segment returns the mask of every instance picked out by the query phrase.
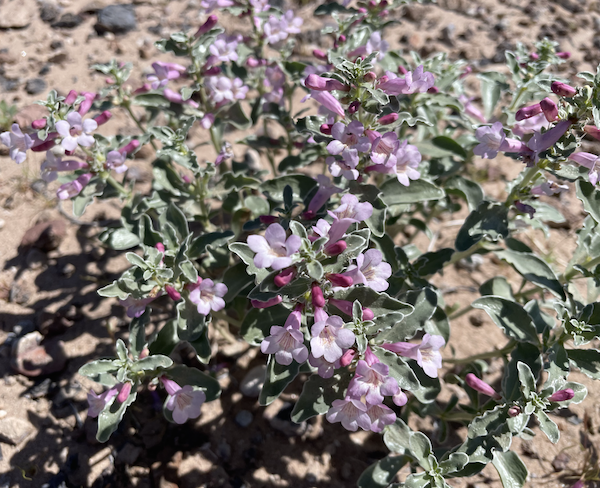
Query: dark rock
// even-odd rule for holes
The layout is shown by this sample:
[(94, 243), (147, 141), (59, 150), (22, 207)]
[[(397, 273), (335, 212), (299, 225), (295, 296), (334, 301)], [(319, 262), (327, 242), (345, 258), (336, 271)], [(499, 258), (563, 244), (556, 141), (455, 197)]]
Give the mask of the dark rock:
[(137, 25), (134, 6), (130, 5), (111, 5), (99, 11), (97, 15), (98, 22), (95, 26), (96, 31), (100, 34), (107, 32), (115, 33), (119, 34), (128, 32), (136, 29)]
[(64, 47), (64, 43), (60, 40), (55, 40), (51, 42), (50, 47), (52, 50), (56, 50), (60, 49)]
[(20, 247), (34, 247), (46, 252), (48, 252), (58, 248), (66, 234), (66, 222), (63, 220), (53, 220), (39, 223), (27, 230), (20, 243)]
[(555, 472), (559, 472), (565, 470), (570, 460), (569, 456), (566, 452), (562, 451), (553, 459), (552, 463), (551, 463)]
[(243, 379), (240, 384), (240, 390), (243, 395), (249, 397), (258, 397), (265, 381), (266, 371), (266, 365), (260, 365), (251, 369), (246, 375)]
[(44, 337), (37, 331), (25, 335), (13, 343), (12, 348), (12, 358), (11, 365), (17, 372), (26, 376), (33, 377), (55, 373), (63, 370), (66, 365), (67, 358), (62, 341), (58, 340), (51, 340), (42, 345), (39, 344)]
[(83, 21), (83, 17), (77, 14), (70, 13), (66, 13), (57, 21), (51, 24), (51, 27), (56, 28), (66, 28), (71, 29), (79, 26)]
[(41, 78), (34, 78), (27, 81), (25, 87), (26, 92), (31, 95), (35, 95), (41, 93), (47, 89), (47, 84), (45, 80)]
[(46, 191), (47, 186), (47, 182), (41, 179), (38, 179), (33, 181), (30, 185), (30, 187), (35, 193), (42, 194)]
[(0, 76), (0, 86), (2, 90), (8, 92), (12, 92), (18, 90), (20, 83), (18, 80), (10, 79)]
[(38, 75), (43, 76), (49, 73), (51, 69), (51, 68), (50, 64), (45, 64), (40, 70), (38, 73)]
[(72, 276), (76, 269), (75, 265), (71, 263), (66, 263), (63, 267), (60, 271), (60, 272), (63, 276), (68, 277)]
[(50, 378), (47, 378), (42, 381), (38, 382), (27, 390), (23, 395), (27, 398), (34, 399), (38, 399), (46, 396), (49, 392), (52, 387), (52, 382)]
[(55, 54), (48, 58), (48, 63), (57, 64), (61, 64), (67, 61), (68, 59), (68, 54), (65, 52), (59, 52)]
[(53, 3), (49, 2), (43, 2), (40, 6), (40, 16), (41, 20), (47, 23), (51, 23), (55, 21), (59, 16), (61, 12), (61, 8), (57, 5)]
[(247, 427), (251, 424), (253, 420), (253, 416), (251, 412), (247, 410), (242, 410), (240, 411), (239, 411), (235, 418), (236, 423), (242, 427)]

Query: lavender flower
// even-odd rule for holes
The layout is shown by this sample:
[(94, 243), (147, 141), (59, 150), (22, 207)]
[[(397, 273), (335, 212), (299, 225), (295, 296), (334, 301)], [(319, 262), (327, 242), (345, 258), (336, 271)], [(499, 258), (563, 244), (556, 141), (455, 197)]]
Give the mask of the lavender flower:
[(130, 296), (123, 300), (119, 300), (121, 305), (126, 308), (126, 313), (129, 318), (138, 318), (143, 314), (146, 309), (147, 305), (156, 299), (158, 297), (149, 297), (141, 299), (135, 299)]
[(230, 7), (236, 4), (233, 0), (202, 0), (200, 4), (201, 8), (205, 9), (207, 14), (211, 12), (215, 9), (220, 9)]
[(233, 36), (228, 36), (224, 34), (220, 34), (210, 46), (209, 50), (212, 55), (208, 58), (207, 65), (214, 65), (218, 62), (226, 62), (230, 61), (235, 62), (238, 60), (237, 47), (241, 36), (237, 35)]
[(382, 39), (380, 32), (376, 31), (371, 34), (369, 39), (365, 45), (358, 48), (349, 53), (348, 56), (361, 56), (368, 55), (376, 51), (378, 52), (377, 59), (382, 60), (389, 48), (389, 43)]
[(187, 72), (186, 67), (176, 63), (167, 63), (158, 61), (151, 64), (155, 72), (147, 77), (148, 81), (150, 81), (152, 89), (157, 89), (165, 86), (169, 80), (177, 79)]
[(269, 103), (282, 104), (284, 101), (284, 88), (286, 80), (286, 77), (282, 70), (276, 65), (265, 68), (264, 86), (271, 89), (264, 94), (265, 101)]
[(309, 96), (303, 98), (302, 100), (303, 102), (310, 98), (314, 99), (333, 114), (345, 117), (345, 112), (343, 108), (338, 99), (334, 97), (331, 93), (324, 91), (318, 91), (312, 90)]
[(399, 147), (396, 153), (396, 163), (392, 170), (396, 173), (398, 180), (403, 186), (410, 186), (410, 180), (415, 180), (420, 177), (420, 173), (416, 169), (421, 161), (421, 155), (416, 146), (408, 144), (405, 140)]
[(308, 206), (307, 211), (316, 213), (329, 199), (332, 195), (338, 193), (342, 191), (342, 189), (334, 185), (328, 177), (324, 175), (317, 175), (316, 179), (319, 184), (318, 189), (316, 193), (312, 198)]
[(65, 160), (63, 161), (61, 156), (57, 156), (51, 151), (46, 151), (46, 159), (41, 166), (41, 177), (44, 181), (49, 182), (56, 180), (58, 171), (74, 171), (88, 166), (87, 163), (75, 160)]
[(389, 367), (381, 362), (377, 362), (370, 365), (364, 360), (359, 360), (357, 366), (355, 374), (349, 385), (347, 397), (359, 399), (364, 398), (368, 405), (378, 405), (382, 403), (385, 396), (393, 396), (397, 394), (399, 390), (398, 382), (393, 378), (389, 376)]
[(341, 358), (345, 349), (349, 348), (354, 344), (355, 336), (353, 332), (344, 328), (344, 323), (340, 316), (330, 316), (324, 321), (316, 322), (311, 329), (312, 338), (310, 342), (312, 355), (316, 358), (323, 358), (328, 362), (333, 363)]
[(80, 145), (84, 147), (89, 147), (93, 145), (95, 141), (93, 136), (89, 134), (94, 131), (98, 126), (97, 122), (92, 119), (86, 119), (84, 122), (80, 113), (76, 112), (72, 112), (67, 115), (66, 120), (61, 120), (55, 124), (57, 132), (63, 137), (61, 145), (66, 151), (74, 151)]
[(526, 134), (530, 134), (541, 130), (542, 128), (547, 129), (550, 124), (543, 113), (541, 113), (532, 117), (516, 122), (512, 129), (513, 134), (517, 136), (522, 137)]
[(271, 307), (276, 305), (282, 302), (283, 300), (282, 296), (281, 295), (277, 295), (277, 296), (270, 299), (264, 302), (256, 300), (251, 300), (251, 304), (253, 308), (262, 309)]
[(382, 432), (385, 426), (393, 424), (396, 420), (396, 415), (390, 408), (383, 404), (378, 404), (369, 406), (367, 413), (371, 422), (370, 431), (378, 433)]
[(463, 104), (466, 114), (470, 117), (486, 125), (487, 121), (483, 114), (476, 106), (471, 103), (474, 98), (472, 97), (470, 98), (463, 94), (459, 96), (459, 101)]
[(574, 161), (580, 165), (590, 169), (589, 175), (589, 181), (594, 185), (598, 184), (599, 176), (598, 162), (600, 159), (599, 157), (591, 153), (583, 152), (579, 152), (570, 155), (569, 158), (570, 160)]
[(550, 196), (567, 191), (569, 189), (568, 185), (561, 185), (552, 181), (548, 181), (536, 186), (531, 189), (531, 194), (536, 195), (540, 195), (544, 194)]
[(325, 378), (331, 378), (334, 374), (335, 370), (341, 367), (341, 364), (339, 359), (334, 362), (329, 362), (323, 357), (315, 358), (313, 354), (310, 354), (308, 358), (309, 364), (317, 369), (317, 373), (320, 377)]
[(539, 154), (554, 146), (569, 128), (572, 123), (567, 120), (559, 122), (552, 128), (542, 134), (541, 132), (535, 132), (534, 134), (525, 146), (519, 151), (529, 166), (538, 162), (539, 158)]
[(263, 26), (263, 31), (266, 37), (267, 44), (276, 45), (287, 38), (291, 34), (296, 34), (300, 33), (300, 28), (304, 21), (299, 17), (294, 17), (294, 12), (289, 10), (279, 18), (273, 15), (269, 16), (268, 21)]
[(22, 132), (18, 124), (15, 123), (11, 126), (11, 130), (0, 134), (0, 141), (9, 148), (9, 157), (18, 164), (21, 164), (26, 158), (26, 151), (33, 146), (33, 141), (30, 136)]
[(122, 153), (116, 150), (111, 150), (113, 151), (108, 152), (106, 158), (106, 168), (109, 170), (114, 170), (117, 174), (121, 174), (127, 170), (127, 166), (124, 164), (126, 159), (126, 153)]
[(342, 176), (347, 179), (352, 181), (358, 179), (359, 173), (356, 168), (359, 162), (358, 151), (355, 149), (351, 149), (345, 148), (341, 155), (343, 159), (338, 159), (331, 156), (326, 158), (326, 163), (328, 164), (330, 172), (334, 177)]
[(381, 166), (381, 170), (374, 167), (368, 168), (376, 171), (387, 172), (389, 168), (395, 167), (397, 161), (396, 156), (399, 146), (398, 135), (394, 132), (388, 132), (383, 135), (376, 131), (368, 130), (367, 135), (371, 142), (371, 150), (370, 157), (372, 162), (377, 166)]
[(266, 231), (264, 236), (249, 236), (247, 241), (248, 245), (253, 252), (257, 253), (254, 258), (254, 264), (259, 268), (266, 268), (270, 267), (274, 270), (279, 270), (287, 267), (292, 264), (292, 255), (298, 252), (301, 244), (301, 237), (292, 235), (286, 239), (286, 232), (280, 224), (274, 223), (269, 226)]
[(490, 127), (486, 126), (478, 128), (475, 135), (480, 144), (473, 149), (474, 154), (489, 159), (494, 159), (497, 155), (499, 151), (514, 152), (519, 152), (525, 147), (523, 143), (515, 139), (506, 138), (503, 130), (503, 126), (501, 122), (496, 122)]
[(358, 121), (353, 121), (347, 126), (340, 122), (336, 122), (331, 129), (331, 135), (333, 136), (334, 140), (327, 145), (328, 152), (333, 155), (338, 155), (347, 149), (352, 149), (361, 152), (368, 152), (371, 145), (368, 137), (364, 136), (364, 127), (362, 123)]
[(211, 311), (217, 311), (222, 310), (225, 306), (225, 302), (222, 297), (226, 294), (228, 290), (226, 285), (222, 283), (215, 284), (211, 279), (203, 279), (199, 278), (197, 283), (189, 287), (191, 290), (189, 295), (190, 301), (196, 305), (197, 305), (197, 312), (203, 315), (208, 315)]
[(87, 395), (87, 399), (89, 407), (88, 410), (88, 416), (95, 419), (118, 393), (118, 387), (113, 387), (98, 395), (92, 389)]
[(89, 182), (92, 177), (92, 173), (86, 173), (81, 175), (75, 180), (62, 185), (58, 188), (57, 192), (57, 196), (60, 200), (64, 200), (75, 196), (79, 194), (82, 190)]
[(438, 370), (442, 365), (442, 358), (439, 349), (445, 345), (445, 341), (443, 337), (426, 333), (423, 337), (421, 344), (414, 344), (407, 342), (399, 342), (391, 344), (385, 344), (381, 345), (382, 348), (409, 358), (416, 360), (418, 364), (429, 377), (436, 378), (438, 375)]
[(172, 412), (173, 420), (178, 424), (183, 424), (189, 419), (194, 419), (200, 416), (201, 405), (206, 401), (206, 395), (203, 391), (194, 389), (191, 385), (186, 385), (182, 387), (174, 381), (162, 376), (160, 379), (164, 386), (169, 396), (166, 403), (166, 408)]
[(244, 85), (240, 78), (231, 79), (224, 76), (217, 77), (210, 77), (206, 79), (205, 83), (209, 96), (213, 102), (218, 105), (228, 102), (232, 102), (238, 99), (245, 99), (246, 95), (248, 91), (248, 87)]
[(341, 422), (343, 427), (347, 430), (355, 432), (360, 427), (364, 430), (370, 430), (372, 422), (367, 412), (367, 406), (358, 399), (348, 397), (342, 400), (335, 400), (332, 402), (332, 406), (325, 416), (330, 423)]
[(432, 73), (424, 71), (423, 65), (421, 65), (416, 68), (414, 72), (408, 71), (404, 78), (400, 78), (395, 74), (389, 71), (386, 71), (387, 81), (386, 79), (377, 86), (386, 93), (392, 95), (423, 93), (433, 87), (435, 83), (435, 80)]
[(354, 284), (363, 284), (378, 292), (385, 291), (389, 286), (387, 279), (391, 276), (392, 272), (391, 264), (383, 262), (383, 256), (380, 250), (375, 249), (371, 249), (356, 257), (356, 265), (351, 265), (348, 270), (344, 275), (351, 278)]
[(290, 365), (293, 359), (299, 363), (304, 363), (308, 357), (308, 350), (304, 343), (304, 336), (300, 329), (302, 316), (300, 310), (294, 310), (288, 317), (283, 327), (279, 326), (272, 326), (270, 330), (270, 335), (263, 340), (261, 344), (261, 351), (265, 354), (275, 354), (275, 360), (278, 364), (285, 365)]

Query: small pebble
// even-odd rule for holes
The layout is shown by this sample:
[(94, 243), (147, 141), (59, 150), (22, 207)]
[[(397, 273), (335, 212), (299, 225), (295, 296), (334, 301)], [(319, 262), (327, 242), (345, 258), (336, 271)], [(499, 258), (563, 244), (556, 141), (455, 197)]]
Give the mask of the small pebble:
[(25, 87), (26, 92), (31, 95), (35, 95), (41, 93), (47, 89), (47, 84), (45, 80), (41, 78), (34, 78), (27, 81)]
[(236, 423), (242, 427), (247, 427), (251, 424), (253, 420), (253, 416), (251, 412), (247, 410), (242, 410), (240, 411), (239, 411), (235, 418)]

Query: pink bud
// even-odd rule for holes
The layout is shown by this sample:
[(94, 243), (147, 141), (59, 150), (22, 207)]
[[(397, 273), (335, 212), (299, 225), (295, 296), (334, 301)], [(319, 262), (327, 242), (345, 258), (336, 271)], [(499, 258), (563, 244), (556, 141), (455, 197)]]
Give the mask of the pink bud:
[(372, 320), (374, 317), (374, 313), (370, 308), (366, 307), (364, 309), (363, 307), (362, 320), (368, 321), (366, 320)]
[(521, 408), (518, 406), (513, 406), (509, 408), (508, 413), (509, 416), (514, 418), (521, 414)]
[(282, 270), (279, 274), (274, 277), (274, 284), (280, 288), (290, 283), (293, 279), (295, 277), (296, 271), (294, 267), (289, 267), (289, 268)]
[(361, 7), (357, 9), (359, 11), (357, 12), (363, 13), (367, 13), (367, 9), (363, 7)]
[(155, 247), (159, 252), (163, 253), (165, 252), (165, 248), (163, 244), (164, 243), (159, 242), (155, 245)]
[(246, 61), (247, 66), (253, 68), (258, 67), (260, 63), (259, 62), (257, 59), (250, 57), (248, 57)]
[(144, 83), (142, 86), (133, 91), (133, 95), (136, 95), (146, 93), (148, 92), (152, 89), (150, 84), (148, 83)]
[(428, 87), (427, 93), (432, 94), (440, 93), (439, 92), (439, 88), (434, 86), (429, 88)]
[(214, 15), (210, 15), (202, 26), (200, 26), (196, 33), (194, 35), (195, 38), (197, 38), (209, 31), (216, 25), (218, 21), (218, 17), (217, 16), (213, 14)]
[(338, 42), (341, 43), (345, 43), (347, 39), (347, 37), (343, 34), (338, 37)]
[(112, 116), (111, 112), (109, 111), (104, 111), (100, 114), (93, 118), (99, 126), (105, 124)]
[[(312, 220), (316, 216), (316, 212), (312, 210), (308, 210), (302, 213), (302, 218), (305, 220)], [(318, 239), (317, 238), (316, 236), (309, 236), (309, 241), (310, 239), (312, 243), (313, 242)]]
[(318, 59), (323, 61), (327, 61), (328, 60), (327, 55), (326, 53), (318, 49), (314, 49), (313, 52), (313, 56)]
[(408, 73), (408, 71), (404, 66), (400, 65), (399, 65), (397, 69), (397, 72), (400, 74), (404, 75)]
[(216, 66), (213, 66), (203, 71), (203, 74), (206, 76), (214, 76), (219, 75), (222, 71), (220, 67)]
[(326, 135), (331, 135), (331, 125), (327, 124), (322, 124), (320, 127), (320, 132)]
[(341, 240), (331, 244), (325, 248), (325, 253), (330, 256), (335, 256), (340, 254), (345, 251), (347, 247), (347, 243), (345, 241)]
[(388, 125), (393, 123), (397, 121), (399, 117), (397, 113), (391, 113), (384, 116), (383, 116), (379, 119), (379, 123), (382, 125)]
[(336, 90), (345, 91), (349, 91), (350, 87), (338, 81), (338, 80), (322, 77), (315, 74), (309, 74), (305, 81), (305, 86), (313, 90), (320, 91), (331, 91)]
[(149, 356), (149, 349), (146, 347), (144, 347), (140, 353), (139, 355), (139, 359), (142, 359)]
[(364, 75), (363, 80), (368, 83), (370, 83), (376, 80), (377, 77), (375, 73), (371, 71), (369, 72), (368, 72)]
[(351, 277), (336, 273), (330, 273), (326, 275), (326, 276), (329, 281), (335, 286), (344, 287), (344, 288), (352, 286), (353, 280)]
[(347, 366), (352, 363), (353, 360), (357, 352), (353, 349), (349, 349), (344, 353), (340, 359), (340, 365), (343, 367)]
[(547, 121), (551, 122), (555, 121), (558, 117), (558, 108), (555, 102), (547, 97), (540, 102), (540, 106), (542, 110)]
[(470, 372), (465, 378), (465, 383), (473, 389), (481, 393), (494, 398), (495, 399), (501, 399), (500, 395), (488, 384)]
[(140, 145), (140, 141), (135, 139), (131, 141), (128, 144), (122, 148), (117, 151), (122, 154), (128, 154), (136, 150)]
[(77, 98), (78, 94), (76, 91), (72, 90), (71, 90), (66, 97), (64, 101), (65, 104), (72, 105), (75, 101)]
[(34, 152), (44, 152), (52, 148), (55, 144), (54, 140), (47, 140), (37, 145), (32, 147), (31, 150)]
[(181, 295), (173, 286), (169, 285), (165, 285), (165, 290), (166, 292), (172, 300), (177, 301), (181, 300)]
[(383, 75), (380, 79), (379, 77), (379, 84), (387, 83), (389, 81), (389, 77), (387, 75)]
[(84, 101), (82, 101), (79, 107), (78, 111), (82, 116), (86, 114), (90, 109), (96, 96), (96, 94), (95, 93), (87, 92), (82, 92), (81, 95), (85, 97)]
[(267, 215), (261, 215), (260, 217), (259, 215), (259, 220), (261, 223), (269, 225), (273, 223), (278, 222), (279, 218), (275, 216)]
[(600, 129), (592, 125), (585, 125), (583, 129), (585, 133), (594, 138), (598, 140), (600, 140)]
[(132, 388), (132, 384), (129, 382), (125, 382), (127, 383), (124, 383), (118, 395), (117, 400), (120, 403), (124, 403), (122, 402), (126, 401), (130, 394)]
[(469, 75), (472, 71), (472, 67), (469, 65), (465, 67), (462, 73), (459, 77), (459, 79), (462, 79)]
[(324, 307), (326, 303), (323, 294), (322, 289), (321, 289), (319, 284), (315, 283), (314, 283), (311, 288), (312, 303), (314, 307), (318, 307), (322, 308)]
[(282, 302), (283, 298), (279, 295), (275, 297), (264, 302), (256, 300), (251, 300), (251, 304), (253, 308), (262, 309), (268, 308), (276, 305)]
[(42, 129), (46, 126), (47, 122), (46, 119), (36, 119), (38, 120), (34, 120), (31, 125), (33, 129), (37, 130)]
[(369, 0), (369, 3), (368, 4), (370, 8), (374, 8), (377, 7), (377, 2), (374, 1), (376, 0)]
[(113, 78), (108, 77), (106, 78), (105, 79), (105, 83), (109, 85), (113, 84), (115, 83), (115, 79), (114, 81)]
[(521, 109), (517, 111), (514, 118), (518, 121), (524, 120), (532, 117), (542, 112), (540, 104), (532, 105)]
[(576, 89), (569, 85), (558, 81), (556, 81), (551, 84), (551, 91), (559, 96), (568, 97), (573, 97), (576, 93)]
[(529, 55), (530, 59), (534, 61), (537, 61), (539, 59), (539, 55), (535, 52), (531, 52)]
[(549, 401), (554, 402), (562, 402), (570, 400), (574, 397), (575, 393), (572, 389), (563, 389), (565, 390), (561, 390), (557, 391), (551, 395), (548, 399)]
[(360, 101), (354, 101), (349, 105), (348, 109), (348, 113), (350, 114), (353, 114), (357, 112), (361, 104)]
[(557, 52), (556, 55), (558, 57), (565, 60), (570, 58), (571, 57), (571, 53), (569, 52)]

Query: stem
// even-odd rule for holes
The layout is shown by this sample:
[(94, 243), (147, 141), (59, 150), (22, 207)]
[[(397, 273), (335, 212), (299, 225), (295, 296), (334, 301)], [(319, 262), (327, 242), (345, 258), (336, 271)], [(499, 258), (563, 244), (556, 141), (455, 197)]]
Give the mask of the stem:
[[(139, 120), (135, 115), (131, 109), (130, 103), (128, 99), (127, 101), (123, 101), (122, 105), (135, 123), (142, 132), (142, 133), (146, 133), (146, 129), (143, 126)], [(155, 151), (158, 149), (154, 141), (150, 139), (150, 142)]]
[[(211, 311), (211, 316), (212, 314), (213, 318), (225, 321), (230, 324), (233, 325), (238, 328), (241, 328), (242, 323), (241, 321), (234, 318), (221, 311)], [(229, 334), (232, 338), (233, 337), (230, 332)], [(235, 342), (236, 341), (238, 340), (234, 338)]]
[(130, 192), (117, 181), (116, 180), (112, 175), (108, 175), (106, 179), (106, 182), (112, 186), (117, 190), (124, 196), (128, 197), (130, 196)]
[(473, 309), (472, 305), (469, 305), (465, 307), (456, 311), (449, 316), (448, 317), (449, 320), (454, 320), (464, 315), (469, 312)]
[(443, 362), (455, 364), (467, 364), (476, 360), (485, 359), (489, 359), (503, 356), (511, 352), (515, 348), (517, 344), (516, 340), (511, 339), (506, 346), (501, 349), (478, 354), (474, 355), (464, 358), (458, 358), (444, 359)]
[(527, 89), (527, 86), (523, 86), (519, 91), (513, 100), (513, 101), (508, 109), (510, 112), (514, 111), (520, 99)]
[(523, 176), (523, 179), (519, 183), (515, 185), (508, 196), (506, 201), (504, 205), (508, 207), (515, 201), (519, 191), (523, 188), (538, 174), (539, 168), (536, 164), (530, 168), (527, 169)]
[(460, 252), (455, 252), (452, 256), (450, 260), (444, 265), (444, 267), (455, 264), (459, 261), (474, 254), (483, 247), (483, 242), (479, 241), (468, 249), (464, 251)]
[[(559, 277), (559, 281), (564, 284), (572, 279), (572, 278), (579, 272), (570, 265), (565, 272)], [(586, 263), (579, 263), (579, 265), (589, 269), (594, 266), (600, 264), (600, 255)]]

